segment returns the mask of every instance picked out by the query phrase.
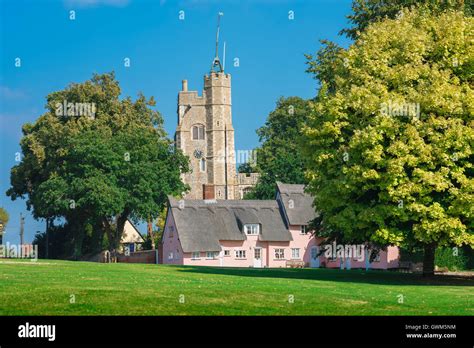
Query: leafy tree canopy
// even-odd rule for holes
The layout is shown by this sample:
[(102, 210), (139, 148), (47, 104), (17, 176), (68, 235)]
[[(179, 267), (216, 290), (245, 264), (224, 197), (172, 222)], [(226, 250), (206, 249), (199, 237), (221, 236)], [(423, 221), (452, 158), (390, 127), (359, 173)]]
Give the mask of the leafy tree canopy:
[(323, 235), (336, 236), (346, 242), (371, 242), (382, 245), (425, 246), (425, 251), (437, 245), (474, 245), (474, 180), (473, 176), (474, 108), (473, 78), (474, 68), (474, 23), (472, 18), (459, 11), (447, 11), (435, 16), (420, 9), (405, 10), (395, 19), (389, 19), (369, 25), (348, 50), (340, 50), (330, 62), (334, 73), (332, 92), (324, 81), (308, 123), (304, 130), (304, 156), (308, 162), (309, 189), (315, 197), (315, 203), (322, 216), (315, 224)]
[(257, 184), (245, 197), (247, 199), (273, 199), (275, 195), (276, 181), (280, 181), (288, 183), (305, 183), (304, 166), (297, 140), (300, 135), (300, 130), (307, 118), (309, 113), (309, 102), (297, 97), (291, 97), (287, 98), (280, 98), (277, 103), (276, 108), (270, 114), (264, 126), (256, 130), (262, 146), (257, 149), (256, 166), (257, 170), (261, 175)]
[[(72, 84), (64, 90), (47, 95), (47, 112), (34, 123), (24, 125), (21, 144), (23, 160), (11, 170), (11, 187), (7, 193), (11, 198), (26, 197), (28, 207), (36, 218), (51, 218), (64, 217), (78, 232), (77, 241), (81, 241), (80, 232), (86, 220), (109, 233), (111, 248), (118, 243), (126, 219), (141, 220), (157, 217), (165, 203), (167, 194), (179, 194), (188, 188), (180, 181), (180, 173), (188, 171), (188, 159), (181, 153), (175, 151), (163, 128), (163, 121), (161, 115), (149, 107), (156, 105), (153, 98), (147, 99), (141, 94), (134, 102), (130, 98), (120, 99), (120, 86), (112, 74), (96, 75), (86, 83)], [(95, 115), (72, 115), (61, 111), (61, 105), (86, 103), (94, 105)], [(112, 226), (117, 226), (114, 236), (111, 232)]]
[(0, 207), (0, 233), (4, 232), (9, 220), (9, 215), (7, 211), (2, 207)]
[(341, 33), (355, 40), (370, 24), (387, 19), (394, 19), (400, 14), (402, 9), (417, 6), (423, 6), (428, 11), (434, 14), (438, 14), (443, 11), (449, 9), (464, 11), (466, 15), (472, 15), (474, 12), (474, 4), (472, 1), (460, 0), (354, 0), (352, 4), (352, 13), (346, 17), (353, 26), (342, 30)]

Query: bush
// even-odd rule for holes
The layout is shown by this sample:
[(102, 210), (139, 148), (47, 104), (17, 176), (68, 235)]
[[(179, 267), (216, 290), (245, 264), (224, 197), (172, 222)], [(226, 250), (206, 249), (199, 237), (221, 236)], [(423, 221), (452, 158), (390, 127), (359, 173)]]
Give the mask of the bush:
[(468, 258), (465, 254), (465, 251), (461, 248), (458, 247), (454, 248), (449, 248), (443, 247), (445, 248), (437, 248), (435, 255), (435, 265), (441, 268), (446, 268), (451, 271), (466, 270), (468, 267)]
[[(462, 247), (453, 248), (445, 247), (437, 247), (435, 255), (435, 265), (441, 268), (445, 268), (451, 271), (465, 270), (474, 268), (474, 252), (469, 246), (464, 246)], [(404, 262), (408, 261), (415, 263), (423, 262), (423, 250), (418, 249), (411, 251), (401, 248), (400, 251), (400, 261)]]

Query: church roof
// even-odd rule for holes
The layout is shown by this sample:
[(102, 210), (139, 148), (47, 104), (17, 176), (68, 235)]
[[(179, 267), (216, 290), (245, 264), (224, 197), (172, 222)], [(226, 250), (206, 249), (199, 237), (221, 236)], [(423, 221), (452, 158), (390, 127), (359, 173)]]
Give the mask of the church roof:
[(290, 225), (306, 225), (317, 216), (317, 215), (313, 206), (313, 197), (308, 194), (304, 191), (305, 186), (300, 184), (286, 184), (279, 182), (277, 182), (278, 191), (280, 195), (281, 199), (288, 221)]
[(247, 237), (243, 231), (243, 224), (260, 224), (260, 229), (259, 241), (288, 241), (292, 240), (291, 234), (286, 227), (283, 216), (276, 200), (183, 200), (179, 201), (173, 197), (169, 196), (169, 205), (176, 227), (182, 247), (184, 252), (203, 251), (221, 251), (219, 240), (236, 241), (244, 241)]

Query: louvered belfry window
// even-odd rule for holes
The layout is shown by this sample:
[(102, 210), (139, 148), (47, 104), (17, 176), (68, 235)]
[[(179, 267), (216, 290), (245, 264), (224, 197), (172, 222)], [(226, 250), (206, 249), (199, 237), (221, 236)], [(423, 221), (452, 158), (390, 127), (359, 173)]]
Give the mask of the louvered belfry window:
[(194, 127), (193, 125), (192, 132), (193, 140), (204, 140), (204, 137), (205, 129), (203, 125), (195, 125)]

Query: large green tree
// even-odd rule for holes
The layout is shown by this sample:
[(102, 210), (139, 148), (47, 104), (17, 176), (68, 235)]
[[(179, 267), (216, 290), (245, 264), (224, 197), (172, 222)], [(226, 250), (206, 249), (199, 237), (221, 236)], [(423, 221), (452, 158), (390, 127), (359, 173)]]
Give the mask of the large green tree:
[(333, 58), (315, 63), (329, 64), (318, 71), (332, 71), (329, 81), (323, 81), (310, 120), (305, 128), (302, 144), (308, 165), (309, 189), (315, 197), (315, 204), (321, 214), (315, 224), (323, 235), (338, 238), (345, 242), (370, 242), (382, 246), (390, 244), (424, 248), (424, 274), (433, 274), (435, 246), (474, 245), (474, 180), (473, 176), (474, 110), (473, 76), (474, 70), (474, 20), (460, 11), (448, 11), (435, 15), (424, 8), (402, 11), (395, 19), (374, 22), (358, 35), (355, 43), (346, 50), (339, 48), (329, 51)]
[(300, 130), (309, 115), (310, 110), (308, 101), (297, 97), (279, 98), (275, 109), (270, 113), (264, 126), (258, 129), (257, 133), (262, 144), (257, 150), (256, 163), (256, 169), (261, 175), (257, 184), (245, 197), (247, 199), (271, 199), (275, 198), (276, 181), (299, 184), (305, 183), (304, 166), (297, 140), (300, 135)]
[[(175, 151), (170, 140), (166, 136), (161, 115), (150, 107), (155, 105), (153, 98), (147, 100), (142, 94), (134, 102), (130, 98), (120, 99), (120, 87), (113, 74), (96, 75), (86, 83), (72, 84), (64, 90), (52, 93), (47, 98), (47, 112), (34, 123), (24, 125), (21, 145), (23, 156), (22, 161), (11, 170), (11, 187), (7, 193), (12, 199), (27, 196), (27, 205), (32, 211), (35, 218), (65, 218), (74, 238), (74, 254), (79, 257), (83, 250), (83, 242), (89, 226), (99, 235), (94, 238), (101, 246), (102, 234), (106, 234), (110, 249), (117, 248), (126, 219), (141, 220), (156, 218), (164, 205), (168, 194), (179, 194), (187, 189), (180, 179), (180, 174), (188, 170), (188, 159), (180, 152)], [(57, 113), (64, 101), (68, 103), (93, 103), (95, 110), (94, 116)]]

